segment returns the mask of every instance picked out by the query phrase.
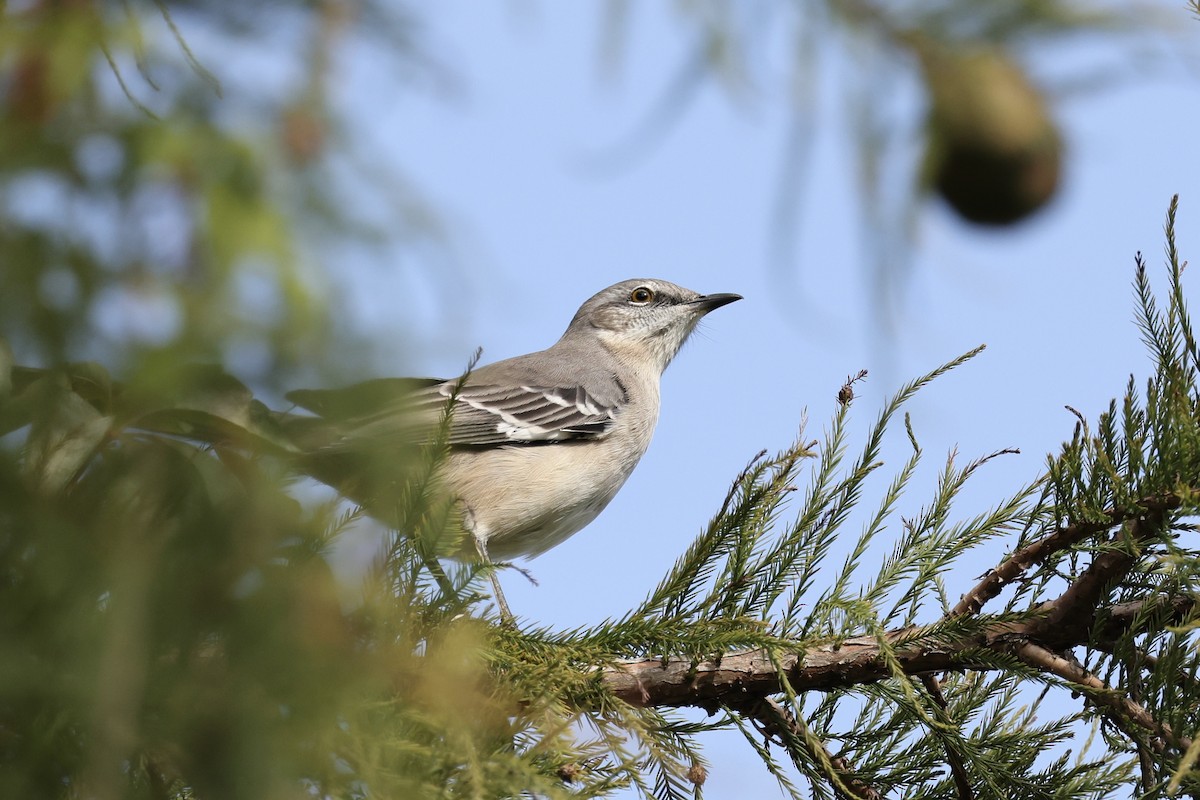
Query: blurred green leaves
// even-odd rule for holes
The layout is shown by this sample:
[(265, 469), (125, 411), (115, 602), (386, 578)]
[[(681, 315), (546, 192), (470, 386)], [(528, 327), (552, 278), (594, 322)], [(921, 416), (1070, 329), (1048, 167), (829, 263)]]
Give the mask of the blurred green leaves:
[[(242, 81), (224, 87), (225, 100), (179, 38), (174, 13), (235, 48), (255, 23), (281, 15), (216, 4), (105, 4), (34, 2), (4, 12), (0, 32), (0, 566), (0, 797), (294, 797), (312, 790), (350, 798), (371, 789), (395, 796), (434, 796), (462, 762), (492, 690), (432, 685), (418, 667), (435, 654), (443, 681), (473, 670), (478, 685), (479, 634), (443, 629), (434, 644), (419, 592), (400, 607), (385, 576), (370, 576), (356, 598), (335, 582), (325, 555), (348, 521), (333, 505), (298, 502), (275, 429), (274, 418), (246, 385), (214, 364), (245, 350), (261, 354), (243, 373), (259, 387), (282, 384), (289, 373), (332, 361), (323, 355), (354, 335), (351, 327), (337, 323), (337, 298), (315, 277), (318, 252), (302, 253), (307, 231), (344, 232), (342, 209), (301, 199), (322, 194), (319, 164), (331, 138), (290, 136), (291, 160), (280, 158), (272, 126), (257, 129), (227, 110), (260, 102)], [(261, 119), (303, 107), (324, 118), (323, 74), (258, 108)], [(336, 33), (340, 23), (315, 4), (294, 10), (310, 22), (315, 40)], [(487, 747), (512, 751), (504, 713), (492, 713), (496, 725), (479, 733)], [(449, 719), (458, 720), (454, 746), (439, 740)], [(340, 362), (351, 364), (363, 348), (344, 347)]]
[[(13, 389), (0, 405), (7, 429), (27, 426), (22, 459), (6, 449), (0, 468), (0, 607), (0, 635), (6, 644), (0, 657), (0, 785), (3, 796), (53, 796), (81, 789), (95, 797), (127, 796), (130, 785), (155, 769), (131, 776), (121, 763), (168, 763), (196, 788), (220, 796), (270, 796), (273, 780), (298, 780), (294, 752), (285, 731), (310, 736), (318, 718), (322, 729), (335, 728), (334, 710), (341, 693), (357, 685), (346, 677), (356, 640), (324, 559), (322, 534), (277, 478), (249, 459), (202, 450), (176, 439), (122, 430), (130, 414), (100, 368), (86, 364), (71, 371), (18, 371), (8, 382)], [(261, 749), (262, 760), (251, 770), (244, 759)]]
[[(82, 355), (129, 368), (157, 352), (192, 360), (223, 360), (232, 348), (253, 349), (258, 380), (272, 381), (334, 345), (333, 308), (315, 275), (312, 257), (302, 259), (295, 246), (321, 209), (292, 203), (285, 193), (287, 165), (275, 156), (278, 143), (222, 114), (212, 80), (186, 50), (167, 8), (106, 7), (87, 4), (34, 3), (7, 14), (0, 38), (0, 66), (6, 77), (0, 116), (0, 303), (0, 334), (8, 338), (23, 362), (55, 363)], [(203, 17), (209, 12), (197, 9), (184, 12)]]
[[(490, 627), (464, 613), (475, 596), (443, 595), (423, 563), (401, 536), (387, 561), (365, 577), (361, 592), (348, 600), (326, 562), (330, 546), (354, 519), (329, 504), (301, 504), (292, 493), (285, 446), (269, 439), (274, 418), (242, 384), (214, 367), (177, 370), (168, 383), (115, 383), (95, 364), (68, 365), (52, 371), (6, 365), (1, 375), (0, 418), (14, 435), (0, 451), (0, 720), (0, 797), (296, 797), (308, 790), (338, 796), (436, 797), (456, 783), (468, 794), (500, 795), (514, 779), (555, 796), (558, 785), (544, 745), (537, 759), (512, 747), (522, 727), (518, 704), (492, 681), (487, 659)], [(454, 574), (459, 586), (472, 573)]]
[(51, 378), (33, 387), (27, 401), (42, 412), (35, 417), (26, 444), (23, 465), (26, 477), (35, 491), (50, 494), (62, 489), (87, 463), (108, 432), (112, 420), (98, 412), (83, 399)]

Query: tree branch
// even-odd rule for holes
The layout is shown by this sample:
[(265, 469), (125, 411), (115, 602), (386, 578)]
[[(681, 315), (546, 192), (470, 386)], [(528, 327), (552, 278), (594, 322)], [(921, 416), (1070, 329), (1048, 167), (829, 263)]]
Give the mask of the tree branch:
[(1159, 533), (1164, 521), (1164, 511), (1154, 510), (1146, 517), (1134, 518), (1114, 534), (1110, 543), (1111, 549), (1096, 554), (1089, 565), (1051, 605), (1041, 624), (1043, 633), (1074, 627), (1084, 618), (1091, 619), (1107, 587), (1125, 577), (1138, 561), (1137, 548)]
[[(692, 706), (712, 711), (722, 704), (739, 707), (783, 690), (770, 654), (762, 648), (729, 653), (717, 659), (699, 662), (687, 657), (625, 661), (600, 669), (599, 677), (617, 697), (638, 706)], [(903, 628), (884, 635), (899, 668), (911, 675), (968, 669), (990, 670), (993, 666), (980, 663), (977, 653), (981, 648), (1001, 653), (1013, 652), (1013, 644), (1035, 639), (1042, 629), (1040, 617), (1025, 622), (997, 622), (966, 635), (935, 640), (921, 636), (921, 628)], [(793, 691), (828, 690), (878, 681), (893, 676), (876, 636), (868, 635), (814, 646), (804, 652), (778, 655), (778, 660)], [(1119, 604), (1096, 612), (1108, 634), (1129, 628), (1148, 603), (1170, 605), (1172, 619), (1181, 619), (1193, 606), (1158, 597), (1138, 603)], [(1055, 631), (1054, 649), (1086, 644), (1093, 627), (1093, 618), (1077, 620), (1074, 628)]]
[(846, 758), (832, 755), (821, 740), (786, 708), (772, 698), (765, 698), (736, 709), (751, 719), (768, 740), (774, 740), (791, 753), (794, 747), (788, 747), (788, 740), (802, 747), (819, 766), (839, 794), (853, 800), (883, 800), (884, 796), (871, 786), (856, 776), (852, 766)]
[[(981, 579), (977, 585), (964, 595), (949, 614), (955, 616), (978, 613), (987, 602), (1000, 594), (1004, 587), (1018, 578), (1030, 567), (1043, 561), (1051, 555), (1111, 528), (1138, 517), (1133, 514), (1111, 510), (1105, 520), (1094, 522), (1079, 522), (1059, 528), (1045, 537), (1021, 548)], [(1145, 498), (1136, 505), (1145, 514), (1162, 515), (1181, 506), (1181, 498), (1174, 493), (1161, 496)]]
[(1129, 729), (1128, 722), (1132, 722), (1153, 736), (1150, 744), (1161, 753), (1164, 741), (1181, 752), (1191, 746), (1191, 740), (1186, 737), (1177, 736), (1168, 725), (1155, 719), (1149, 711), (1076, 663), (1037, 644), (1026, 642), (1012, 650), (1024, 662), (1042, 671), (1052, 673), (1081, 687), (1092, 701), (1106, 710), (1110, 718), (1135, 741), (1139, 740)]
[[(958, 752), (947, 744), (944, 748), (955, 784), (959, 800), (974, 800), (974, 793), (966, 767)], [(943, 723), (950, 724), (951, 721), (946, 709), (948, 704), (942, 691), (940, 682), (935, 674), (928, 674), (921, 676), (923, 685), (936, 704), (939, 717)]]

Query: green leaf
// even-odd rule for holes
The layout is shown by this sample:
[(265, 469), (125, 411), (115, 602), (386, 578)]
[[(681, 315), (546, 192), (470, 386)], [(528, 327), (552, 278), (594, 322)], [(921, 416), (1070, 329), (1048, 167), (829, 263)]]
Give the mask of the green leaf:
[(277, 452), (291, 450), (278, 430), (274, 414), (253, 396), (253, 392), (239, 380), (215, 365), (189, 365), (173, 370), (168, 374), (155, 374), (150, 381), (122, 393), (118, 404), (127, 426), (179, 436), (211, 444), (235, 444), (256, 450), (264, 446)]
[(69, 389), (67, 380), (62, 375), (48, 375), (26, 392), (28, 399), (35, 401), (31, 430), (25, 445), (23, 474), (34, 490), (46, 494), (52, 494), (61, 490), (83, 469), (104, 440), (112, 425), (112, 417), (102, 414), (82, 397)]

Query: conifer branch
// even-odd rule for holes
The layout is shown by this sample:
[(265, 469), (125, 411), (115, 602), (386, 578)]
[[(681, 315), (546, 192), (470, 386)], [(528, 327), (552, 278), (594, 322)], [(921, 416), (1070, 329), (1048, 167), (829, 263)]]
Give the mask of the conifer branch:
[(1041, 626), (1043, 631), (1053, 631), (1072, 626), (1081, 618), (1092, 618), (1096, 607), (1107, 587), (1124, 577), (1134, 566), (1138, 558), (1137, 551), (1143, 543), (1159, 533), (1164, 521), (1163, 510), (1155, 508), (1149, 515), (1129, 520), (1128, 532), (1124, 526), (1115, 533), (1110, 543), (1114, 548), (1097, 553), (1089, 566), (1083, 572), (1052, 605)]
[(1109, 718), (1135, 741), (1139, 741), (1142, 737), (1136, 736), (1129, 726), (1130, 721), (1152, 735), (1150, 743), (1158, 753), (1163, 751), (1165, 743), (1181, 752), (1191, 747), (1191, 739), (1177, 735), (1167, 724), (1159, 721), (1144, 707), (1111, 687), (1077, 663), (1032, 642), (1026, 642), (1015, 648), (1014, 652), (1022, 661), (1044, 672), (1050, 673), (1079, 686), (1095, 704), (1106, 710)]
[[(781, 672), (794, 692), (843, 688), (880, 681), (894, 676), (890, 661), (909, 676), (970, 669), (984, 671), (996, 669), (994, 658), (1014, 652), (1014, 646), (1025, 643), (1044, 633), (1043, 619), (1055, 601), (1039, 607), (1037, 616), (1021, 619), (999, 618), (956, 633), (927, 635), (933, 626), (900, 628), (879, 636), (867, 635), (813, 645), (804, 651), (778, 655), (779, 671), (767, 649), (757, 648), (727, 653), (718, 658), (702, 661), (687, 657), (641, 659), (616, 662), (599, 670), (599, 679), (616, 698), (639, 707), (688, 706), (714, 711), (721, 705), (740, 707), (782, 691)], [(1149, 607), (1169, 607), (1168, 620), (1182, 620), (1192, 609), (1192, 605), (1152, 598), (1141, 602), (1125, 603), (1101, 609), (1087, 619), (1076, 619), (1074, 628), (1056, 630), (1053, 643), (1042, 643), (1046, 648), (1063, 649), (1088, 643), (1097, 619), (1101, 619), (1107, 636), (1130, 628)]]
[[(956, 616), (978, 613), (988, 601), (998, 596), (1003, 589), (1035, 565), (1044, 562), (1052, 555), (1136, 517), (1127, 509), (1114, 509), (1107, 512), (1105, 519), (1097, 521), (1080, 521), (1059, 528), (1048, 535), (1019, 549), (993, 570), (989, 571), (953, 608), (949, 615)], [(1181, 507), (1182, 499), (1176, 494), (1166, 494), (1161, 496), (1145, 498), (1136, 505), (1145, 513), (1161, 514)], [(1103, 568), (1097, 567), (1094, 575), (1110, 571), (1114, 565), (1109, 564)], [(1075, 592), (1081, 592), (1092, 583), (1090, 578), (1088, 583)]]
[[(974, 800), (974, 793), (966, 767), (958, 752), (948, 745), (944, 749), (958, 795), (959, 800)], [(935, 702), (939, 718), (943, 723), (950, 723), (946, 713), (947, 701), (941, 689), (940, 681), (935, 674), (921, 675), (922, 684)]]
[(883, 800), (884, 796), (873, 787), (855, 775), (853, 767), (845, 757), (832, 755), (823, 742), (794, 714), (773, 698), (764, 698), (739, 711), (754, 721), (759, 731), (770, 741), (775, 741), (790, 752), (789, 743), (799, 743), (822, 769), (839, 794), (851, 800)]

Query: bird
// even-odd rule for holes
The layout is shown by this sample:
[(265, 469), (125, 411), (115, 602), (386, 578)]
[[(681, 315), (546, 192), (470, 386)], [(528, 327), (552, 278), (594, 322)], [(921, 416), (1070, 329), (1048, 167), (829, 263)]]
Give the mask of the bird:
[[(454, 556), (490, 564), (520, 556), (533, 557), (555, 546), (592, 522), (616, 496), (649, 446), (659, 416), (661, 376), (700, 321), (707, 313), (743, 298), (733, 293), (702, 294), (662, 279), (639, 278), (621, 281), (595, 294), (580, 306), (560, 338), (549, 348), (471, 369), (459, 379), (381, 378), (338, 389), (294, 390), (285, 398), (312, 415), (292, 419), (306, 445), (308, 472), (362, 505), (369, 514), (394, 525), (396, 496), (405, 481), (402, 455), (437, 437), (440, 424), (447, 453), (436, 468), (435, 494), (448, 500), (465, 535)], [(513, 620), (494, 569), (489, 574), (501, 619)]]

